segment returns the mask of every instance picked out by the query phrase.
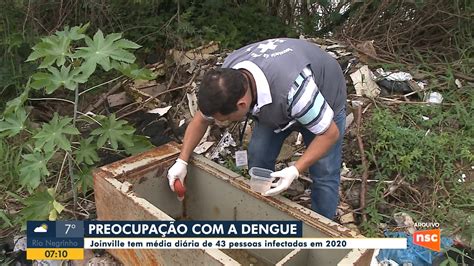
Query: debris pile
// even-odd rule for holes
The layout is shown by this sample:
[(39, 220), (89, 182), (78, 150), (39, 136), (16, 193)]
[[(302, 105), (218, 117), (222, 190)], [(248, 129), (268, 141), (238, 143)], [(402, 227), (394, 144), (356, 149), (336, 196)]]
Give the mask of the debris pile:
[[(86, 110), (95, 113), (115, 112), (118, 118), (124, 118), (134, 123), (139, 133), (149, 137), (152, 143), (157, 146), (172, 140), (180, 142), (187, 125), (197, 111), (197, 102), (196, 91), (204, 73), (209, 69), (220, 66), (227, 54), (221, 51), (217, 43), (211, 42), (206, 45), (188, 51), (170, 50), (163, 61), (149, 66), (159, 77), (155, 80), (145, 82), (139, 81), (120, 80), (96, 102)], [(370, 109), (374, 102), (380, 101), (386, 104), (413, 103), (440, 104), (443, 98), (441, 93), (431, 91), (428, 81), (406, 72), (401, 69), (397, 71), (387, 70), (381, 68), (371, 69), (367, 63), (371, 60), (367, 55), (377, 56), (372, 42), (365, 42), (356, 49), (341, 42), (329, 39), (306, 38), (326, 51), (340, 63), (348, 83), (348, 103), (346, 123), (346, 142), (358, 142), (358, 153), (363, 155), (364, 151), (360, 129), (363, 118)], [(243, 122), (222, 124), (217, 123), (210, 127), (194, 151), (244, 175), (248, 174), (247, 169), (237, 167), (233, 156), (238, 148), (239, 133), (244, 126)], [(351, 170), (345, 167), (342, 174), (341, 201), (338, 211), (338, 221), (356, 229), (357, 215), (363, 212), (367, 183), (376, 183), (378, 180), (367, 180), (367, 176), (359, 177), (353, 176)], [(277, 160), (276, 171), (294, 163), (302, 154), (305, 148), (298, 133), (294, 132), (287, 139)], [(312, 182), (309, 173), (304, 173), (283, 195), (309, 208), (311, 203), (309, 188)], [(243, 148), (247, 146), (251, 137), (252, 124), (251, 120), (244, 128)], [(407, 184), (402, 180), (395, 180), (391, 190)]]

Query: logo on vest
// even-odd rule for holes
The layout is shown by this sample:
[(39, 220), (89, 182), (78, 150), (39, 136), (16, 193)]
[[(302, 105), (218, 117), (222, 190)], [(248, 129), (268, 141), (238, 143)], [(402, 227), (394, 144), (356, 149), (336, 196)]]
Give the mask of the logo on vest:
[(256, 47), (254, 46), (247, 49), (247, 52), (250, 52), (250, 56), (254, 57), (255, 58), (260, 57), (267, 58), (271, 58), (280, 56), (292, 51), (294, 50), (290, 48), (288, 48), (278, 51), (278, 44), (280, 43), (284, 43), (285, 41), (284, 40), (276, 39), (271, 39), (273, 40), (269, 40), (264, 43), (259, 43)]

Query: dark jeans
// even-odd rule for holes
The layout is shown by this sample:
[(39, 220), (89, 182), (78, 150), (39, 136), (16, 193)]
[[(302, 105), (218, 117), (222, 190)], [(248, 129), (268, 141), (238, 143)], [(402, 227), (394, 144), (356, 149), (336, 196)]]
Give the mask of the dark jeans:
[[(339, 199), (340, 170), (342, 161), (342, 145), (345, 128), (345, 108), (333, 118), (340, 132), (339, 139), (326, 154), (309, 168), (310, 175), (313, 182), (311, 188), (312, 209), (318, 213), (330, 219), (333, 219), (338, 205)], [(281, 132), (276, 133), (270, 128), (260, 123), (256, 122), (249, 145), (249, 167), (259, 167), (274, 170), (276, 160), (280, 152), (283, 142), (293, 130), (300, 131), (307, 148), (316, 135), (300, 125)]]

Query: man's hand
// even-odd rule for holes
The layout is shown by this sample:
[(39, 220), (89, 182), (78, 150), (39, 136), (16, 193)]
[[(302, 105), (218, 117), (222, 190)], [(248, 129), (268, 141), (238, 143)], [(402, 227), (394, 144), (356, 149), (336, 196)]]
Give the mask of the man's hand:
[(176, 179), (179, 179), (184, 186), (184, 180), (187, 173), (187, 162), (183, 160), (178, 158), (175, 163), (168, 171), (168, 177), (170, 189), (174, 192), (175, 191), (174, 186)]
[(289, 188), (293, 180), (297, 179), (299, 175), (299, 173), (298, 169), (294, 166), (289, 166), (291, 167), (284, 168), (283, 170), (272, 173), (271, 176), (275, 178), (280, 178), (279, 180), (274, 188), (269, 190), (262, 195), (266, 196), (273, 196), (278, 194)]

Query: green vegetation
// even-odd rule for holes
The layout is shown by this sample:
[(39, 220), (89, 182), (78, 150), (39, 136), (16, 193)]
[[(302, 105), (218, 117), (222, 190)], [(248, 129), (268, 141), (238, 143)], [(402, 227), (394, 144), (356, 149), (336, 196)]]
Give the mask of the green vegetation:
[[(20, 202), (25, 206), (17, 217), (10, 217), (2, 212), (2, 218), (9, 225), (12, 221), (23, 224), (27, 220), (57, 219), (58, 215), (64, 210), (64, 206), (57, 201), (57, 194), (67, 187), (67, 180), (60, 179), (68, 167), (74, 199), (78, 185), (85, 194), (92, 183), (91, 169), (99, 159), (97, 149), (108, 148), (116, 151), (120, 149), (129, 154), (136, 153), (151, 146), (150, 142), (134, 135), (135, 129), (123, 120), (117, 120), (114, 113), (108, 117), (99, 115), (91, 116), (77, 111), (81, 95), (98, 86), (91, 86), (92, 75), (100, 70), (107, 72), (113, 70), (133, 78), (152, 79), (156, 77), (149, 69), (139, 69), (134, 65), (135, 57), (131, 51), (141, 46), (124, 38), (118, 33), (104, 34), (99, 29), (92, 38), (86, 35), (87, 25), (64, 29), (44, 38), (32, 48), (32, 52), (26, 61), (39, 61), (36, 72), (30, 78), (20, 96), (8, 102), (0, 120), (0, 136), (7, 138), (0, 143), (2, 165), (5, 170), (1, 176), (2, 184), (1, 191), (20, 191), (25, 188), (30, 195)], [(66, 89), (74, 92), (74, 101), (60, 98), (47, 98), (47, 100), (58, 100), (73, 105), (71, 117), (54, 114), (50, 121), (33, 127), (24, 105), (30, 95), (42, 91), (49, 95)], [(3, 199), (8, 198), (12, 194), (4, 194)], [(58, 160), (62, 162), (61, 166), (56, 165)], [(47, 187), (55, 183), (55, 187)], [(83, 128), (82, 132), (77, 128)]]
[(381, 209), (385, 204), (395, 207), (395, 211), (403, 211), (411, 214), (416, 221), (430, 221), (440, 223), (443, 228), (448, 228), (454, 231), (461, 228), (465, 228), (464, 235), (472, 243), (474, 202), (472, 196), (474, 189), (474, 184), (462, 176), (470, 173), (474, 155), (471, 150), (474, 145), (474, 132), (472, 114), (474, 110), (474, 97), (472, 87), (466, 87), (457, 91), (445, 94), (445, 100), (449, 105), (403, 104), (395, 108), (379, 107), (375, 108), (370, 121), (366, 125), (366, 131), (368, 143), (367, 155), (376, 178), (381, 181), (394, 180), (402, 181), (416, 189), (398, 188), (396, 195), (385, 196), (393, 185), (380, 182), (369, 190), (370, 198), (367, 209), (370, 220), (363, 226), (369, 236), (378, 234), (377, 226), (382, 222), (388, 222), (381, 214)]

